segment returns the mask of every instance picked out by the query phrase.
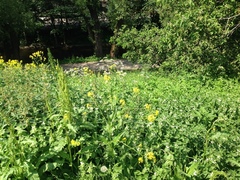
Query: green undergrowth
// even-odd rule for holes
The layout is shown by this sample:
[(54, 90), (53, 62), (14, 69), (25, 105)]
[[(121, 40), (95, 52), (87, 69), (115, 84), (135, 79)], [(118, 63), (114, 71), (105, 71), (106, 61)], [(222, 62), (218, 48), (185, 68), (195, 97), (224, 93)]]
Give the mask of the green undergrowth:
[(39, 64), (22, 66), (19, 62), (0, 63), (0, 175), (0, 179), (93, 179), (180, 179), (239, 179), (240, 169), (240, 114), (239, 110), (240, 98), (240, 85), (237, 80), (215, 79), (203, 79), (188, 75), (181, 75), (163, 76), (162, 73), (145, 71), (124, 73), (112, 70), (110, 73), (94, 74), (89, 69), (85, 69), (82, 75), (65, 73), (62, 69), (50, 56), (50, 64)]

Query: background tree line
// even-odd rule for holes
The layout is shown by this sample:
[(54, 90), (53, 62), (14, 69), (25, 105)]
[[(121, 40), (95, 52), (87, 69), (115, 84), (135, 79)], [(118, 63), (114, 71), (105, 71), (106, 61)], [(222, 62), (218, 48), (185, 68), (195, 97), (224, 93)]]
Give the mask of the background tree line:
[[(239, 51), (240, 29), (240, 4), (238, 0), (192, 0), (186, 1), (182, 0), (176, 1), (162, 0), (59, 0), (0, 0), (0, 44), (1, 52), (6, 58), (19, 58), (19, 45), (28, 45), (35, 42), (42, 43), (46, 45), (61, 46), (78, 43), (87, 39), (84, 37), (78, 39), (73, 36), (77, 35), (70, 30), (76, 29), (74, 32), (85, 33), (89, 42), (93, 46), (95, 55), (102, 58), (105, 54), (102, 47), (109, 47), (108, 53), (113, 57), (117, 56), (118, 48), (124, 49), (123, 57), (127, 58), (134, 61), (145, 62), (152, 64), (158, 64), (171, 71), (182, 69), (189, 71), (218, 74), (235, 75), (239, 73), (240, 67), (240, 55)], [(40, 35), (39, 32), (43, 32), (44, 29), (48, 29), (47, 33)]]

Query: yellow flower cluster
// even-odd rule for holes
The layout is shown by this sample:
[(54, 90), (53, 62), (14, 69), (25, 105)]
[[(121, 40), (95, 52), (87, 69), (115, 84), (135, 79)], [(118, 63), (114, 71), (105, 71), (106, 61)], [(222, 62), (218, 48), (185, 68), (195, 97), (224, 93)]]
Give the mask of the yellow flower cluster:
[(22, 68), (22, 61), (16, 60), (9, 60), (7, 61), (9, 62), (5, 63), (6, 67), (17, 68)]
[(70, 120), (71, 118), (69, 113), (65, 113), (63, 116), (63, 120), (66, 122)]
[(155, 163), (156, 162), (156, 158), (153, 152), (148, 152), (146, 155), (148, 160), (150, 160), (154, 162)]
[(120, 99), (120, 101), (119, 101), (122, 107), (123, 106), (125, 105), (125, 100), (124, 99)]
[(33, 54), (29, 56), (29, 58), (35, 61), (36, 60), (42, 62), (43, 62), (47, 59), (44, 57), (44, 55), (43, 51), (38, 51), (33, 53), (31, 53)]
[(87, 103), (86, 106), (88, 109), (92, 107), (91, 104)]
[(117, 66), (115, 65), (117, 64), (113, 64), (110, 66), (109, 67), (110, 70), (115, 70)]
[(151, 108), (151, 105), (149, 104), (145, 104), (145, 108), (148, 110), (152, 109)]
[(138, 159), (138, 163), (141, 164), (144, 162), (143, 157), (139, 157)]
[[(147, 152), (145, 155), (146, 159), (155, 163), (156, 163), (156, 159), (157, 161), (155, 154), (152, 152)], [(138, 159), (138, 163), (141, 164), (144, 162), (144, 158), (143, 157), (139, 157)]]
[(147, 120), (150, 122), (154, 122), (156, 118), (157, 117), (153, 114), (149, 114), (151, 115), (148, 115)]
[(133, 93), (138, 94), (139, 94), (140, 91), (139, 88), (135, 87), (133, 89)]
[(127, 119), (130, 119), (131, 117), (128, 113), (123, 116)]
[(27, 63), (24, 67), (26, 68), (24, 69), (30, 70), (28, 69), (33, 69), (37, 67), (35, 63), (34, 62), (32, 63)]
[(104, 81), (108, 82), (111, 78), (109, 75), (105, 74), (103, 77)]
[[(10, 59), (6, 62), (4, 62), (4, 60), (2, 56), (0, 56), (0, 67), (16, 68), (17, 68), (19, 69), (23, 67), (21, 59), (20, 61), (18, 60), (12, 60)], [(35, 68), (37, 67), (35, 63), (28, 63), (24, 65), (24, 68), (28, 70), (29, 69)]]
[(3, 56), (0, 56), (0, 64), (3, 64), (4, 62)]
[(84, 75), (92, 75), (93, 73), (93, 71), (87, 67), (83, 67), (83, 69), (82, 70)]
[(93, 97), (94, 95), (95, 94), (91, 91), (87, 93), (88, 98), (89, 97)]
[(80, 146), (81, 143), (78, 141), (76, 141), (72, 139), (71, 141), (71, 145), (74, 147)]
[(156, 109), (155, 113), (151, 114), (147, 116), (147, 120), (150, 122), (154, 122), (156, 118), (159, 114), (159, 111), (157, 110)]

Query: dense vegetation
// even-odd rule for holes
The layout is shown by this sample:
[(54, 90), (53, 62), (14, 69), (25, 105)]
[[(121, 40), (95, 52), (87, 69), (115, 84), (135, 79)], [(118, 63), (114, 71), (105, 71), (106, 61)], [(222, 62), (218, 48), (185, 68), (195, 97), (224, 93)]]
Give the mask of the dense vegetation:
[(228, 179), (239, 179), (240, 169), (240, 136), (240, 115), (239, 108), (240, 98), (239, 91), (240, 85), (237, 80), (227, 80), (220, 78), (213, 80), (205, 76), (199, 76), (186, 74), (165, 76), (160, 72), (152, 72), (144, 71), (128, 73), (117, 71), (111, 66), (112, 72), (101, 74), (95, 74), (88, 68), (82, 69), (80, 75), (77, 69), (65, 73), (49, 54), (51, 64), (42, 64), (41, 62), (46, 60), (41, 52), (36, 52), (31, 57), (35, 63), (23, 65), (17, 59), (5, 62), (0, 58), (0, 179), (112, 179)]
[(33, 0), (0, 0), (0, 51), (6, 60), (10, 58), (14, 59), (19, 57), (19, 44), (24, 45), (39, 44), (44, 47), (55, 46), (55, 47), (62, 46), (66, 48), (76, 44), (83, 44), (87, 41), (85, 37), (88, 35), (88, 41), (93, 47), (96, 56), (101, 57), (105, 56), (103, 49), (109, 48), (108, 53), (112, 57), (116, 57), (118, 53), (119, 48), (123, 48), (123, 57), (130, 59), (128, 60), (138, 61), (146, 63), (162, 65), (167, 71), (179, 71), (180, 69), (197, 73), (207, 74), (213, 76), (237, 76), (239, 72), (240, 62), (239, 48), (240, 30), (240, 4), (238, 0), (212, 0), (208, 1), (202, 0), (177, 1), (161, 0), (135, 0), (131, 1), (121, 0), (41, 0), (37, 1)]
[[(240, 4), (238, 0), (191, 0), (187, 1), (153, 0), (37, 0), (0, 0), (0, 179), (70, 179), (90, 179), (164, 179), (193, 179), (197, 180), (208, 179), (240, 179), (240, 106), (239, 82), (240, 58), (239, 44), (240, 38)], [(40, 48), (52, 46), (67, 48), (75, 44), (84, 44), (87, 35), (95, 53), (88, 60), (97, 60), (105, 55), (103, 49), (109, 47), (109, 56), (113, 58), (119, 55), (134, 62), (143, 63), (143, 69), (135, 72), (119, 72), (113, 64), (109, 68), (111, 72), (93, 73), (91, 69), (86, 68), (64, 71), (49, 51), (37, 51), (29, 56), (32, 62), (27, 64), (19, 60), (19, 45), (33, 45)], [(80, 57), (72, 57), (68, 62), (85, 61)], [(85, 35), (76, 36), (76, 29)]]

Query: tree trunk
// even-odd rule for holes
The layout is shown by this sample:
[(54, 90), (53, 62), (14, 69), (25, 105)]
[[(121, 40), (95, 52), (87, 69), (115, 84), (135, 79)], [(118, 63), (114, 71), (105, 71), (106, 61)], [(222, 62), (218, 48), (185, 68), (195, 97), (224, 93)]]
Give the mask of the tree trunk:
[[(112, 45), (111, 43), (110, 56), (112, 58), (116, 58), (118, 55), (118, 48), (115, 42), (114, 41)], [(114, 38), (117, 37), (119, 30), (121, 27), (123, 23), (123, 20), (121, 19), (118, 21), (117, 21), (114, 31)]]
[[(98, 18), (98, 12), (96, 7), (91, 4), (87, 6), (89, 10), (91, 18), (93, 22), (92, 28), (93, 36), (94, 51), (96, 56), (99, 57), (103, 57), (102, 40), (102, 34), (101, 29), (100, 22)], [(92, 35), (90, 34), (89, 34), (90, 36)], [(88, 23), (90, 23), (89, 21)]]
[(111, 44), (110, 55), (111, 58), (116, 58), (117, 51), (117, 47), (115, 43), (113, 44)]

